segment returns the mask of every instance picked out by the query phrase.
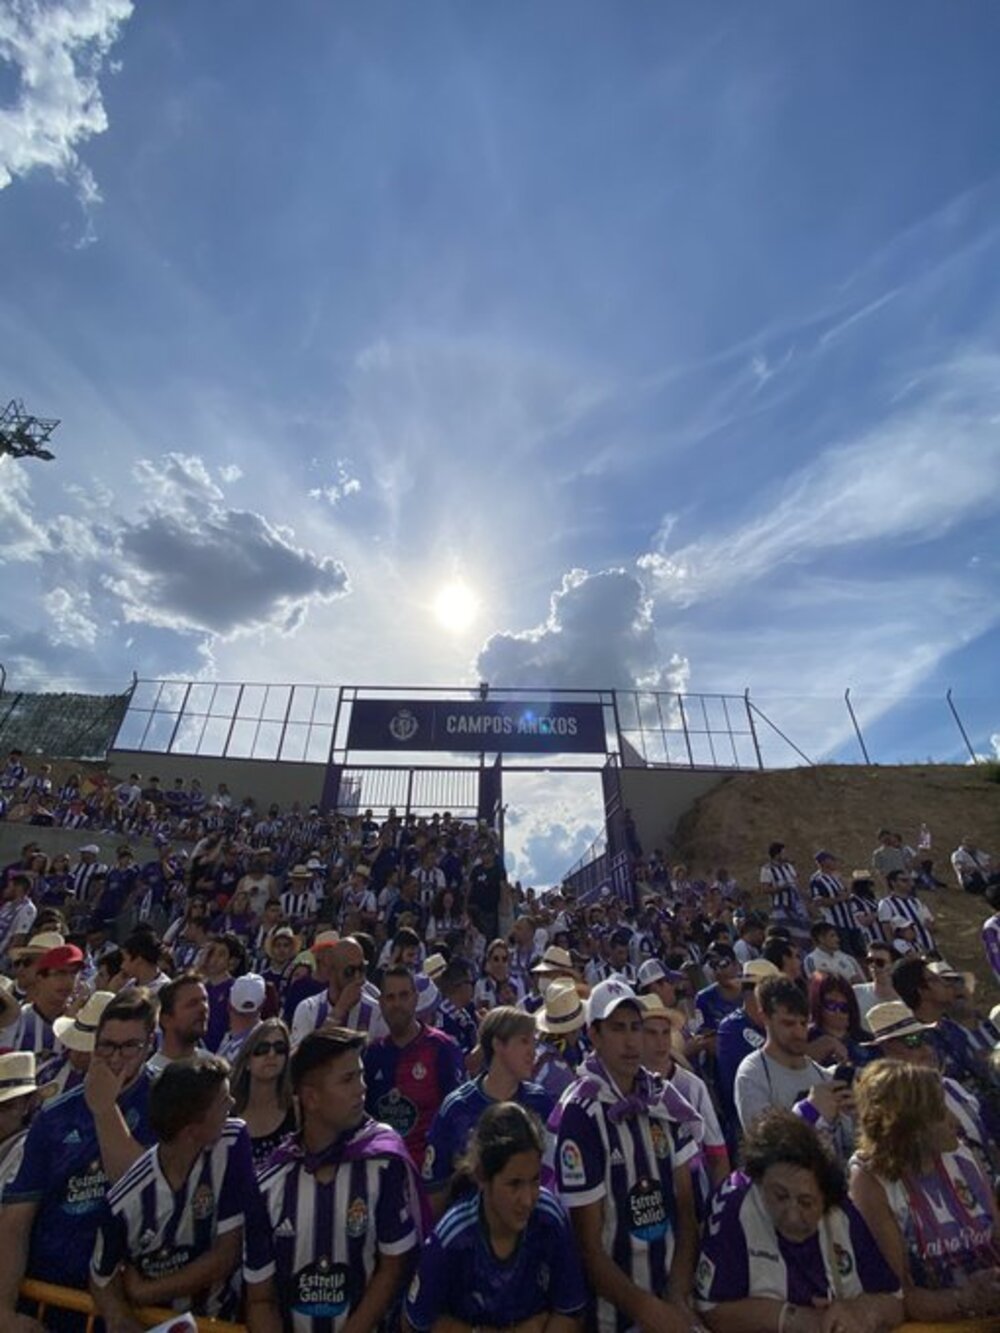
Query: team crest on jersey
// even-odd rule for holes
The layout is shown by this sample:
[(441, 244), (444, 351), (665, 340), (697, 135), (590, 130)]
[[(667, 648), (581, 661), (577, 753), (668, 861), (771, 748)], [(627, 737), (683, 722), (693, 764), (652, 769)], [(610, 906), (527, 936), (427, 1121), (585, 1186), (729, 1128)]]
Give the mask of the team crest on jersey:
[(215, 1198), (214, 1193), (209, 1185), (202, 1183), (195, 1192), (191, 1201), (191, 1209), (193, 1217), (197, 1220), (203, 1220), (211, 1216), (215, 1206)]
[(967, 1211), (975, 1211), (976, 1207), (976, 1203), (973, 1195), (967, 1183), (963, 1180), (958, 1180), (954, 1182), (954, 1191), (960, 1202)]
[(412, 1070), (412, 1075), (415, 1080), (420, 1081), (424, 1080), (426, 1077), (428, 1072), (425, 1065), (419, 1061), (414, 1063)]
[(666, 1159), (670, 1154), (670, 1145), (667, 1135), (662, 1126), (656, 1121), (650, 1121), (650, 1129), (654, 1152), (656, 1157), (661, 1160)]
[(716, 1265), (707, 1255), (703, 1255), (698, 1264), (695, 1281), (696, 1290), (703, 1296), (710, 1291), (714, 1277)]
[(854, 1260), (852, 1254), (846, 1248), (835, 1242), (833, 1247), (834, 1257), (838, 1272), (841, 1277), (847, 1277), (854, 1271)]
[(581, 1151), (578, 1145), (572, 1139), (566, 1139), (560, 1147), (560, 1167), (561, 1183), (568, 1188), (585, 1184), (585, 1171)]
[(357, 1197), (349, 1205), (346, 1216), (346, 1229), (349, 1237), (356, 1239), (363, 1235), (367, 1229), (368, 1223), (368, 1210), (363, 1198)]

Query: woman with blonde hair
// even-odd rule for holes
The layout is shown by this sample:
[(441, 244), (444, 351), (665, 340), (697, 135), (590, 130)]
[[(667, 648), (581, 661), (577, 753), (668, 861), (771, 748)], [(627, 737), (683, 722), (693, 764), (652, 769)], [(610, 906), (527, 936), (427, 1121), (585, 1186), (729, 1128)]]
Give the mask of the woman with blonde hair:
[(289, 1031), (282, 1019), (273, 1018), (262, 1021), (245, 1039), (231, 1070), (230, 1082), (234, 1116), (243, 1119), (247, 1124), (251, 1139), (255, 1169), (260, 1172), (279, 1143), (296, 1128), (289, 1061), (290, 1049)]
[(960, 1143), (946, 1105), (939, 1071), (893, 1060), (881, 1060), (862, 1071), (855, 1086), (858, 1139), (851, 1172), (850, 1194), (903, 1285), (906, 1316), (915, 1321), (957, 1320), (1000, 1311), (1000, 1220), (990, 1184), (972, 1151)]

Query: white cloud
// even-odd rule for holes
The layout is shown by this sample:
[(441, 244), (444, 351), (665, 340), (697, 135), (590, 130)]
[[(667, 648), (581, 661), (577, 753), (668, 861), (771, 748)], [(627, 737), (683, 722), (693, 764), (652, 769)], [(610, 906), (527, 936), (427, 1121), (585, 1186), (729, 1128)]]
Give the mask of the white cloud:
[(758, 579), (776, 568), (834, 549), (864, 543), (937, 539), (965, 519), (995, 511), (1000, 507), (1000, 430), (990, 420), (1000, 402), (1000, 356), (969, 356), (942, 369), (934, 378), (934, 388), (920, 405), (900, 412), (856, 440), (830, 449), (798, 472), (777, 496), (757, 498), (758, 516), (728, 532), (713, 533), (676, 550), (656, 550), (639, 558), (639, 566), (651, 575), (655, 592), (684, 606)]
[(229, 464), (218, 467), (218, 472), (222, 481), (227, 484), (231, 484), (242, 478), (244, 474), (242, 468), (237, 464)]
[(508, 874), (524, 884), (545, 888), (555, 885), (580, 858), (603, 830), (603, 804), (599, 774), (563, 774), (555, 781), (550, 774), (507, 774), (504, 781), (504, 798), (507, 803), (504, 840)]
[(549, 615), (543, 624), (525, 631), (493, 634), (483, 647), (478, 658), (479, 677), (497, 687), (631, 688), (635, 687), (677, 689), (677, 682), (687, 671), (687, 663), (675, 655), (667, 659), (657, 641), (649, 601), (638, 578), (622, 569), (611, 569), (592, 574), (576, 568), (564, 575), (560, 588), (551, 595)]
[(92, 647), (97, 640), (98, 624), (87, 614), (90, 604), (89, 595), (77, 591), (73, 592), (63, 587), (55, 587), (43, 596), (43, 604), (53, 621), (55, 628), (53, 639), (57, 642), (80, 647)]
[(31, 484), (26, 466), (8, 457), (0, 457), (0, 556), (9, 561), (29, 561), (38, 559), (49, 547), (49, 537), (44, 527), (35, 517), (31, 494)]
[(74, 185), (85, 208), (101, 199), (95, 177), (78, 155), (77, 146), (91, 136), (105, 132), (109, 126), (98, 79), (107, 55), (133, 11), (133, 0), (64, 0), (60, 3), (44, 3), (40, 0), (9, 0), (0, 9), (0, 60), (13, 66), (21, 80), (15, 103), (0, 108), (0, 189), (36, 169), (46, 169)]
[(361, 491), (362, 487), (360, 479), (352, 475), (349, 460), (337, 460), (335, 466), (335, 481), (327, 485), (310, 489), (309, 496), (314, 499), (324, 499), (333, 507), (344, 499)]

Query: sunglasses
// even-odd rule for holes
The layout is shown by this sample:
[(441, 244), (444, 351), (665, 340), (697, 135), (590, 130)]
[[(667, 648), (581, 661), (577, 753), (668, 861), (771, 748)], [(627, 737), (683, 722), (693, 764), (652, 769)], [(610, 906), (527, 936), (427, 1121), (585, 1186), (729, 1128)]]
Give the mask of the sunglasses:
[(258, 1044), (253, 1050), (251, 1054), (257, 1056), (273, 1054), (280, 1055), (287, 1055), (289, 1051), (289, 1045), (282, 1041), (277, 1040), (273, 1041), (264, 1041)]
[(825, 1012), (846, 1014), (850, 1012), (850, 1005), (845, 1001), (825, 1000), (822, 1006)]
[(881, 957), (868, 957), (866, 960), (870, 966), (878, 968), (884, 968), (890, 966), (891, 960)]
[(926, 1036), (922, 1033), (913, 1033), (896, 1039), (901, 1041), (904, 1046), (909, 1049), (916, 1049), (929, 1044)]
[(490, 961), (497, 962), (501, 961), (505, 962), (509, 961), (509, 955), (505, 954), (492, 954), (490, 957)]
[(342, 971), (343, 976), (347, 981), (364, 973), (364, 965), (351, 964), (344, 967)]

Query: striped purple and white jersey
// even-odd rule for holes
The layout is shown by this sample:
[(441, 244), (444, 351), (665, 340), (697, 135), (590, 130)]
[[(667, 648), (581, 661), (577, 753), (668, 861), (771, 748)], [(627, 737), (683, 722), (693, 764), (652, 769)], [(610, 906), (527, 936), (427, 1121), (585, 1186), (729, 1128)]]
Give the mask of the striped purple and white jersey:
[(62, 1043), (56, 1038), (52, 1024), (29, 1003), (22, 1007), (16, 1030), (9, 1043), (12, 1050), (34, 1052), (38, 1066), (60, 1054), (64, 1049)]
[(982, 928), (982, 939), (988, 961), (998, 982), (1000, 982), (1000, 911), (987, 919)]
[(770, 889), (772, 914), (776, 916), (800, 915), (803, 911), (798, 887), (797, 872), (791, 862), (770, 860), (761, 867), (759, 883)]
[(852, 932), (857, 928), (850, 901), (836, 903), (828, 902), (831, 898), (844, 893), (845, 887), (839, 876), (835, 874), (816, 872), (811, 877), (809, 886), (811, 898), (820, 904), (820, 911), (822, 919), (837, 927), (840, 932)]
[[(292, 1020), (291, 1043), (296, 1047), (307, 1034), (320, 1028), (328, 1020), (332, 1006), (327, 990), (303, 1000), (296, 1006)], [(387, 1031), (377, 1000), (364, 990), (359, 1001), (347, 1016), (344, 1026), (354, 1031), (363, 1032), (374, 1038), (385, 1035)]]
[[(228, 1120), (218, 1141), (199, 1155), (180, 1190), (176, 1194), (161, 1169), (158, 1146), (149, 1147), (109, 1192), (91, 1260), (91, 1277), (97, 1286), (107, 1286), (122, 1263), (135, 1267), (144, 1278), (155, 1278), (174, 1273), (212, 1250), (219, 1238), (244, 1225), (246, 1216), (259, 1216), (251, 1143), (245, 1123), (239, 1120)], [(239, 1304), (241, 1266), (238, 1262), (234, 1273), (214, 1285), (193, 1304), (188, 1296), (176, 1299), (173, 1308), (221, 1318), (234, 1318)], [(247, 1268), (267, 1262), (266, 1239), (246, 1227)]]
[(932, 914), (923, 902), (914, 895), (891, 894), (880, 900), (878, 908), (878, 920), (891, 926), (894, 920), (907, 920), (913, 923), (916, 933), (916, 945), (921, 952), (934, 952), (936, 947), (932, 930), (934, 919)]
[[(579, 1079), (565, 1092), (548, 1125), (556, 1132), (554, 1170), (558, 1194), (568, 1209), (602, 1203), (602, 1247), (633, 1284), (664, 1298), (675, 1245), (678, 1218), (673, 1174), (698, 1152), (689, 1127), (674, 1120), (664, 1106), (661, 1082), (641, 1070), (645, 1094), (624, 1099), (593, 1056), (583, 1064)], [(594, 1311), (598, 1333), (626, 1333), (634, 1326), (627, 1314), (602, 1297), (597, 1297)], [(649, 1109), (641, 1109), (635, 1104), (641, 1099)]]
[(385, 1155), (341, 1162), (331, 1180), (323, 1183), (299, 1160), (275, 1162), (262, 1173), (259, 1184), (269, 1225), (266, 1234), (272, 1250), (270, 1262), (258, 1265), (248, 1261), (243, 1270), (248, 1281), (257, 1282), (274, 1274), (289, 1333), (339, 1333), (358, 1304), (375, 1271), (379, 1256), (403, 1255), (419, 1245), (419, 1222), (413, 1213), (407, 1167), (401, 1157)]
[(76, 901), (82, 904), (89, 904), (92, 890), (92, 881), (96, 875), (107, 875), (109, 871), (108, 865), (96, 862), (80, 862), (70, 869), (70, 877), (73, 885), (72, 892)]

